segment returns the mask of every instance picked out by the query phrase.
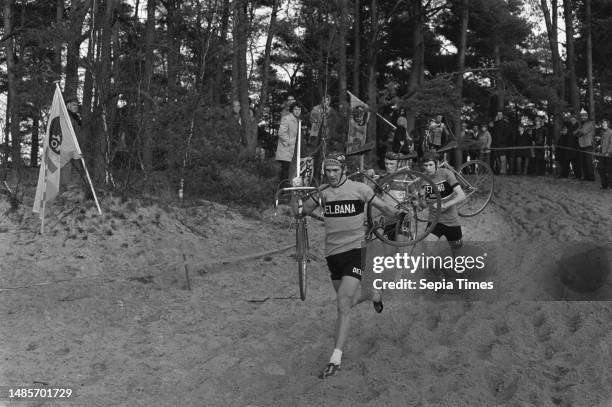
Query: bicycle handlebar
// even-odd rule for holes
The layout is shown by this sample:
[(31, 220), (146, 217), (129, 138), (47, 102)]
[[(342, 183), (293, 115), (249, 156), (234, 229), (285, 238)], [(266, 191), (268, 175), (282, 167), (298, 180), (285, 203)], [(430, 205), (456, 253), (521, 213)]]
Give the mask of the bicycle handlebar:
[[(278, 207), (278, 202), (281, 195), (285, 193), (303, 193), (310, 192), (306, 194), (301, 198), (313, 197), (314, 193), (319, 191), (319, 188), (316, 187), (304, 186), (301, 187), (289, 187), (281, 188), (276, 192), (275, 197), (275, 201), (274, 208), (277, 209)], [(317, 199), (319, 206), (322, 206), (321, 196), (318, 196), (318, 199)]]

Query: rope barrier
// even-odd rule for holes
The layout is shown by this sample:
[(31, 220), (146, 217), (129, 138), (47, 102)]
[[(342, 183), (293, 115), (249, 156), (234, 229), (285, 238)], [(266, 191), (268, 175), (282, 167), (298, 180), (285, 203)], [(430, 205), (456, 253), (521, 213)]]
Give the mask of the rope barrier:
[[(564, 146), (517, 146), (513, 147), (492, 147), (487, 150), (494, 151), (521, 150), (530, 149), (552, 149), (553, 151), (559, 149), (577, 152), (599, 157), (605, 157), (605, 155), (601, 153), (597, 153), (592, 151), (582, 150)], [(467, 148), (463, 148), (467, 151), (469, 151), (472, 149)], [(480, 148), (479, 151), (482, 151), (482, 148)]]

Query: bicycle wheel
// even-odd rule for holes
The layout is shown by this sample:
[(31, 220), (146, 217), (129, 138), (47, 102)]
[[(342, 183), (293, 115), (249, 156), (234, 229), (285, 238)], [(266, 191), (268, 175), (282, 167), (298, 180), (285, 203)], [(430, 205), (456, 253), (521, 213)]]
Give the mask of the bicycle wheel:
[(492, 198), (494, 187), (494, 178), (492, 169), (486, 162), (478, 160), (472, 160), (461, 165), (458, 169), (458, 181), (466, 195), (466, 199), (458, 205), (458, 214), (463, 217), (471, 217), (476, 215), (483, 211)]
[(296, 237), (296, 258), (298, 265), (298, 276), (300, 296), (301, 300), (304, 301), (306, 297), (306, 288), (309, 251), (306, 219), (302, 217), (297, 218)]
[[(425, 238), (437, 224), (441, 201), (440, 194), (433, 180), (428, 176), (422, 173), (408, 169), (402, 169), (379, 180), (377, 184), (381, 198), (388, 204), (408, 214), (402, 219), (395, 217), (389, 217), (369, 203), (367, 207), (367, 216), (368, 234), (372, 233), (386, 244), (398, 247), (413, 245)], [(431, 215), (427, 214), (428, 225), (424, 227), (419, 227), (419, 219), (426, 210), (431, 211)]]

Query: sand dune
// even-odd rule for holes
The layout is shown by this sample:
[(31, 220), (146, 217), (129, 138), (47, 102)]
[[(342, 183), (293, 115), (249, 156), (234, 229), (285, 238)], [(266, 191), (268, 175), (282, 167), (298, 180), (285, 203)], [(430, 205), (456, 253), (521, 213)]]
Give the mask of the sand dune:
[[(248, 255), (286, 246), (295, 238), (286, 218), (253, 211), (246, 217), (226, 206), (203, 202), (188, 208), (141, 206), (103, 198), (104, 216), (98, 217), (91, 208), (60, 217), (74, 206), (74, 196), (58, 203), (55, 217), (48, 219), (48, 233), (37, 236), (38, 220), (24, 211), (5, 215), (0, 222), (0, 299), (0, 311), (3, 315), (1, 384), (24, 386), (41, 382), (78, 389), (74, 405), (93, 406), (359, 406), (551, 406), (600, 407), (612, 405), (612, 313), (610, 281), (592, 293), (574, 293), (560, 282), (559, 265), (565, 253), (581, 244), (612, 249), (612, 194), (599, 191), (596, 185), (564, 179), (499, 177), (493, 201), (481, 215), (464, 221), (466, 243), (491, 246), (495, 251), (495, 280), (499, 288), (491, 295), (385, 292), (385, 311), (378, 316), (369, 304), (357, 306), (340, 374), (322, 381), (316, 377), (332, 351), (335, 315), (334, 297), (322, 251), (322, 225), (310, 222), (313, 258), (306, 302), (299, 301), (295, 264), (291, 249), (252, 259)], [(183, 254), (187, 260), (191, 290), (187, 286)]]

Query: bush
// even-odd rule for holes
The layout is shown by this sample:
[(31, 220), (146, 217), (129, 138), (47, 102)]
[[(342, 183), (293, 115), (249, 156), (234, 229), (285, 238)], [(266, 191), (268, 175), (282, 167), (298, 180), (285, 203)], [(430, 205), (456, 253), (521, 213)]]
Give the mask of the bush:
[[(240, 143), (240, 128), (231, 113), (229, 106), (217, 106), (202, 102), (194, 111), (193, 100), (186, 99), (174, 104), (163, 105), (160, 109), (154, 123), (154, 171), (150, 173), (145, 185), (145, 180), (138, 166), (129, 168), (125, 166), (114, 170), (116, 185), (119, 191), (125, 191), (125, 195), (139, 195), (144, 192), (161, 199), (172, 201), (178, 199), (181, 177), (184, 178), (183, 190), (185, 199), (204, 199), (253, 205), (270, 205), (276, 185), (276, 178), (278, 171), (275, 161), (269, 160), (263, 162), (256, 160), (253, 154), (247, 153), (244, 146)], [(192, 118), (194, 126), (192, 132), (191, 125)]]

